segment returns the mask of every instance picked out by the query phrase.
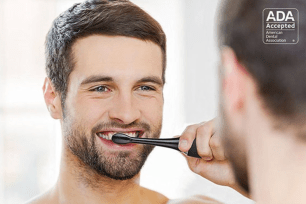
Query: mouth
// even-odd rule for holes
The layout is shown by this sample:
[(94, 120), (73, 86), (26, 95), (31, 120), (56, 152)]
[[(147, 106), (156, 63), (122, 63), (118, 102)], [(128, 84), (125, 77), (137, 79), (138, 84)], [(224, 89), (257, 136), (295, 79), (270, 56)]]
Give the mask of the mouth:
[(106, 140), (112, 141), (110, 140), (112, 140), (112, 136), (117, 133), (122, 133), (128, 135), (130, 137), (137, 137), (137, 138), (141, 137), (144, 133), (144, 131), (140, 130), (136, 130), (138, 131), (117, 131), (119, 132), (111, 131), (105, 131), (99, 132), (98, 131), (97, 136)]

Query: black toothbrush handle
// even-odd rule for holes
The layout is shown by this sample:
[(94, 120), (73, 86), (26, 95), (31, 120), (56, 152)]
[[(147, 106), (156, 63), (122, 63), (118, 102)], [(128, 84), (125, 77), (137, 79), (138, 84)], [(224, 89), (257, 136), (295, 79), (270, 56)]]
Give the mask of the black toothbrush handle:
[(198, 154), (197, 150), (196, 139), (194, 139), (194, 140), (191, 147), (187, 153), (187, 155), (192, 157), (201, 158)]
[(179, 151), (178, 146), (179, 142), (179, 138), (163, 138), (159, 139), (145, 138), (132, 138), (131, 136), (130, 141), (130, 142), (135, 143), (141, 144), (145, 144), (157, 146), (165, 147), (177, 150)]
[[(145, 144), (153, 145), (158, 146), (170, 148), (180, 151), (178, 147), (180, 138), (169, 138), (165, 139), (165, 138), (158, 139), (140, 138), (130, 138), (132, 143)], [(201, 158), (198, 154), (197, 150), (196, 139), (194, 139), (194, 140), (191, 147), (188, 152), (185, 152), (186, 155), (197, 158)]]

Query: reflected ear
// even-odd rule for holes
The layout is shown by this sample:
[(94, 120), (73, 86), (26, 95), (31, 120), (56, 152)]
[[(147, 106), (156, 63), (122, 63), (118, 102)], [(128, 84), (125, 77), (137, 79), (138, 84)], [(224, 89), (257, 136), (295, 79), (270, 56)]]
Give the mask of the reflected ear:
[(51, 80), (47, 77), (46, 77), (44, 82), (43, 89), (44, 99), (50, 114), (54, 119), (62, 119), (62, 112), (60, 95), (56, 92), (52, 84)]
[(245, 105), (246, 94), (247, 84), (247, 79), (250, 77), (243, 65), (241, 65), (237, 59), (235, 52), (229, 47), (224, 47), (221, 52), (223, 68), (223, 82), (222, 91), (224, 95), (224, 98), (229, 114), (236, 114), (242, 111)]

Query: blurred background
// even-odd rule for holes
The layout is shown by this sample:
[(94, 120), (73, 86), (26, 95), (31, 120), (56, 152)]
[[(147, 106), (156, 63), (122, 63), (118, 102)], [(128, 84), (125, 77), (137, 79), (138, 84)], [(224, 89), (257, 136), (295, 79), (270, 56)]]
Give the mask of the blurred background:
[[(59, 121), (52, 120), (45, 106), (42, 91), (42, 87), (45, 76), (44, 61), (44, 43), (46, 34), (54, 18), (80, 0), (0, 0), (0, 203), (9, 204), (23, 203), (34, 196), (44, 192), (55, 184), (59, 170), (61, 143), (61, 137)], [(161, 137), (172, 137), (181, 133), (185, 128), (189, 124), (210, 120), (217, 115), (218, 99), (217, 71), (218, 57), (216, 38), (215, 18), (217, 9), (218, 1), (200, 0), (131, 0), (153, 16), (162, 26), (167, 35), (168, 45), (168, 60), (164, 95), (165, 99), (163, 131)], [(253, 202), (243, 197), (230, 188), (218, 186), (192, 173), (189, 169), (183, 156), (175, 151), (156, 147), (142, 170), (141, 185), (162, 193), (171, 198), (179, 198), (195, 194), (207, 195), (225, 203), (234, 203), (249, 204)]]

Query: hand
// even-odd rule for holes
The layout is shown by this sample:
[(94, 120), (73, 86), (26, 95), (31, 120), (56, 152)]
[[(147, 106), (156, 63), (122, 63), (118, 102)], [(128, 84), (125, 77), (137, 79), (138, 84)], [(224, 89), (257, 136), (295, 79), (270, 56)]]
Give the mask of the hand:
[(235, 177), (229, 162), (225, 157), (223, 147), (222, 147), (219, 134), (215, 132), (215, 119), (207, 122), (193, 125), (187, 127), (180, 137), (179, 148), (182, 152), (187, 152), (190, 148), (194, 139), (196, 139), (197, 147), (198, 154), (202, 157), (202, 159), (185, 156), (187, 160), (189, 167), (192, 171), (213, 182), (217, 184), (222, 185), (233, 187), (236, 187)]

